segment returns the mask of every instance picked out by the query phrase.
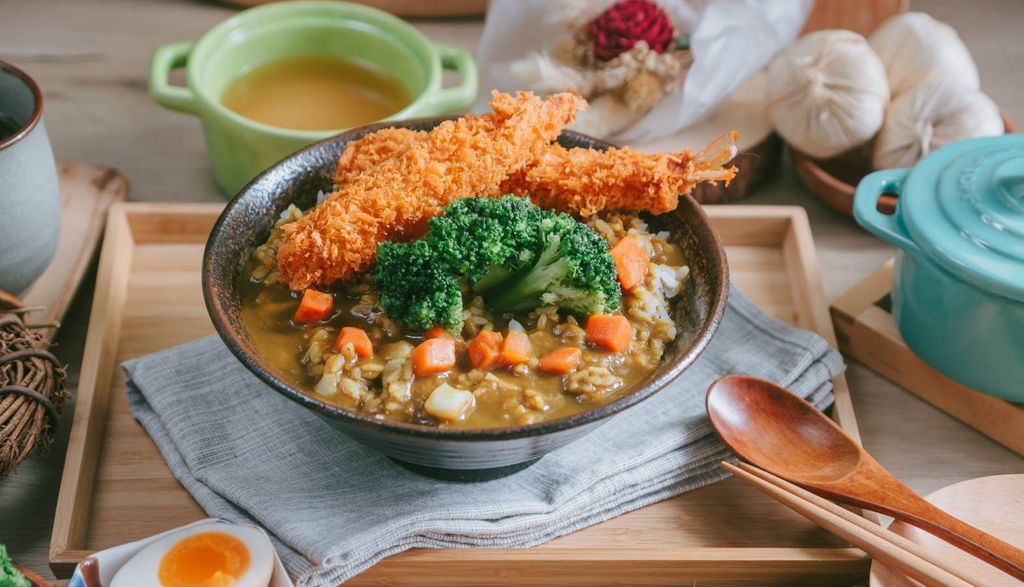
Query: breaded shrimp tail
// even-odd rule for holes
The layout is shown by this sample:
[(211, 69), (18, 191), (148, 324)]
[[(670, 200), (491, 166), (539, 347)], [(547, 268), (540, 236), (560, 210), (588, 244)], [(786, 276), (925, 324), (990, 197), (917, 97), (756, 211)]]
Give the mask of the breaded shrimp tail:
[(428, 220), (457, 198), (493, 193), (505, 178), (535, 159), (574, 117), (577, 110), (586, 107), (586, 101), (574, 93), (561, 93), (542, 100), (531, 93), (504, 94), (494, 91), (492, 95), (493, 114), (466, 117), (442, 123), (416, 141), (348, 179), (326, 200), (301, 219), (284, 227), (278, 262), (281, 278), (295, 291), (315, 285), (325, 286), (350, 277), (368, 268), (373, 263), (377, 244), (384, 241), (405, 239), (423, 230)]
[(587, 216), (606, 210), (642, 210), (657, 214), (675, 210), (679, 196), (689, 193), (696, 184), (703, 182), (730, 181), (736, 173), (736, 167), (724, 167), (736, 155), (735, 132), (718, 138), (695, 155), (688, 150), (676, 153), (653, 154), (639, 152), (625, 148), (602, 151), (579, 148), (566, 149), (556, 144), (543, 151), (538, 159), (519, 172), (511, 175), (502, 185), (501, 192), (529, 196), (538, 206)]
[[(537, 158), (522, 169), (513, 173), (495, 188), (482, 191), (478, 196), (497, 195), (510, 192), (531, 197), (538, 206), (576, 213), (585, 217), (604, 210), (644, 210), (654, 213), (662, 213), (675, 209), (680, 195), (689, 193), (697, 183), (723, 181), (728, 183), (736, 173), (735, 167), (725, 167), (736, 155), (735, 133), (729, 133), (718, 138), (695, 154), (687, 150), (678, 153), (652, 154), (634, 151), (627, 148), (602, 151), (579, 148), (566, 149), (557, 144), (550, 145), (541, 151)], [(339, 186), (368, 169), (424, 140), (427, 133), (392, 128), (379, 131), (350, 144), (340, 159), (336, 173), (336, 181)]]

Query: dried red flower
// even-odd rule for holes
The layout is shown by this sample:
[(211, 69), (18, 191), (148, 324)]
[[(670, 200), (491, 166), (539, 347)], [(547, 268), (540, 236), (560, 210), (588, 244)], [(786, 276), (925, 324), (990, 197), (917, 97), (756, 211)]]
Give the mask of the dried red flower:
[(607, 61), (630, 49), (639, 41), (644, 40), (652, 50), (661, 54), (671, 45), (675, 30), (666, 12), (659, 6), (650, 0), (623, 0), (614, 4), (587, 24), (586, 33), (591, 40), (595, 57)]

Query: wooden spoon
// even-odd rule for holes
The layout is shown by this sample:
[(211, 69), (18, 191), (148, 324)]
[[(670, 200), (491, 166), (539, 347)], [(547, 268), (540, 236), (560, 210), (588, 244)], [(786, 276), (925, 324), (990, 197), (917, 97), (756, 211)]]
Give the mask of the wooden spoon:
[(770, 382), (743, 375), (727, 375), (710, 385), (707, 395), (707, 410), (714, 429), (723, 442), (741, 458), (828, 499), (885, 514), (922, 529), (985, 561), (1019, 579), (1024, 580), (1024, 551), (967, 524), (932, 505), (896, 479), (830, 419), (807, 402), (785, 389)]

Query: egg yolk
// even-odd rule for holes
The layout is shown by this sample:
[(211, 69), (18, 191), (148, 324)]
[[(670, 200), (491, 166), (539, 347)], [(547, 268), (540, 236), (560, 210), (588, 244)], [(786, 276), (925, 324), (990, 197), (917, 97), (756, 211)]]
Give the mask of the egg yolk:
[(162, 558), (158, 570), (158, 579), (162, 587), (231, 587), (248, 568), (250, 563), (250, 552), (242, 541), (232, 535), (221, 532), (202, 532), (184, 538), (173, 545)]

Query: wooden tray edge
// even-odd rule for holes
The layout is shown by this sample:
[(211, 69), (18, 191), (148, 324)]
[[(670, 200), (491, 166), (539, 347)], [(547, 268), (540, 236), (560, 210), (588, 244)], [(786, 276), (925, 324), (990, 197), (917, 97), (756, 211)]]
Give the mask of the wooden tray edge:
[(131, 204), (117, 203), (108, 210), (103, 243), (79, 380), (76, 403), (55, 513), (50, 545), (51, 570), (57, 571), (52, 562), (62, 560), (63, 554), (84, 541), (99, 449), (105, 426), (105, 413), (109, 397), (110, 381), (120, 329), (115, 326), (120, 323), (126, 290), (126, 283), (132, 256), (132, 236), (125, 211)]
[(350, 585), (380, 585), (429, 587), (457, 585), (508, 584), (576, 585), (585, 584), (586, 577), (601, 576), (601, 584), (630, 585), (652, 584), (663, 585), (804, 585), (845, 587), (864, 580), (870, 568), (870, 560), (857, 548), (763, 548), (759, 549), (706, 547), (656, 556), (647, 551), (623, 549), (612, 553), (602, 550), (576, 550), (569, 553), (549, 552), (550, 557), (531, 557), (530, 549), (507, 550), (490, 559), (494, 564), (481, 574), (478, 561), (445, 557), (447, 551), (427, 549), (406, 552), (414, 555), (394, 560), (388, 565), (377, 565), (350, 580)]
[[(742, 220), (757, 214), (758, 219), (782, 224), (774, 228), (783, 234), (781, 242), (784, 254), (795, 261), (795, 265), (790, 267), (791, 279), (795, 300), (812, 309), (811, 314), (803, 317), (800, 327), (817, 332), (834, 348), (839, 349), (836, 335), (829, 311), (820, 274), (818, 260), (808, 217), (804, 208), (799, 206), (756, 206), (735, 205), (731, 206), (704, 206), (705, 211), (713, 221)], [(833, 380), (835, 399), (833, 418), (853, 437), (860, 443), (860, 436), (845, 375), (840, 375)], [(723, 242), (729, 243), (728, 239), (723, 236)]]
[(988, 437), (1019, 455), (1024, 456), (1024, 408), (1002, 399), (975, 391), (939, 373), (912, 352), (903, 341), (891, 314), (874, 303), (891, 292), (895, 259), (891, 259), (838, 298), (831, 307), (832, 320), (839, 337), (840, 350), (878, 374)]

